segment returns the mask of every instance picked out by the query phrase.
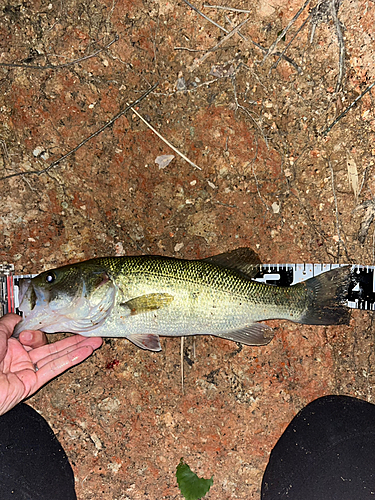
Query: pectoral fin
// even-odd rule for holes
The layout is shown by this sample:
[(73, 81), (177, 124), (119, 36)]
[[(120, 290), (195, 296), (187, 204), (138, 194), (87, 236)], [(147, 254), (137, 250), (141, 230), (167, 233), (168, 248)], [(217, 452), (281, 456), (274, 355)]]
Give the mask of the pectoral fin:
[(254, 323), (239, 330), (235, 330), (223, 333), (219, 335), (220, 337), (247, 345), (265, 345), (269, 343), (273, 338), (274, 334), (272, 328), (265, 324), (261, 323)]
[(120, 304), (130, 309), (130, 314), (134, 315), (147, 312), (165, 307), (171, 303), (175, 299), (172, 295), (165, 293), (153, 293), (151, 294), (143, 295), (130, 300)]
[(152, 351), (161, 351), (161, 347), (158, 335), (154, 334), (132, 334), (127, 337), (130, 341), (140, 348), (145, 349)]

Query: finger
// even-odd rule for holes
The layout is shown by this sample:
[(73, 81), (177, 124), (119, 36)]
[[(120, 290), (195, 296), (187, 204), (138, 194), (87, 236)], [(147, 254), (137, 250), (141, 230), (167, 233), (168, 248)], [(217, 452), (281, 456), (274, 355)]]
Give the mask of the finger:
[(101, 346), (102, 340), (98, 341), (97, 339), (90, 339), (84, 338), (82, 341), (75, 345), (72, 345), (44, 357), (40, 359), (33, 364), (37, 365), (39, 369), (40, 368), (54, 360), (56, 360), (72, 352), (81, 347), (89, 346), (93, 350)]
[(60, 341), (40, 347), (29, 352), (30, 358), (34, 364), (38, 363), (38, 369), (47, 363), (73, 351), (79, 347), (84, 347), (89, 346), (93, 351), (102, 345), (102, 337), (89, 337), (89, 338), (78, 335), (73, 335), (75, 336), (68, 337)]
[(44, 332), (37, 330), (26, 330), (22, 332), (21, 332), (19, 336), (19, 340), (24, 346), (28, 346), (34, 349), (45, 345), (49, 343), (46, 336)]
[(6, 334), (7, 338), (9, 338), (13, 333), (15, 326), (20, 322), (22, 318), (18, 315), (17, 314), (9, 313), (0, 318), (0, 333), (5, 334)]
[(40, 368), (38, 370), (36, 373), (37, 383), (37, 388), (34, 390), (37, 390), (52, 379), (59, 375), (70, 368), (82, 362), (93, 353), (93, 348), (89, 345), (84, 345), (86, 346), (78, 347), (70, 352), (50, 361)]
[(7, 351), (8, 340), (11, 336), (17, 323), (21, 321), (21, 317), (15, 314), (7, 314), (0, 318), (0, 363), (4, 358)]

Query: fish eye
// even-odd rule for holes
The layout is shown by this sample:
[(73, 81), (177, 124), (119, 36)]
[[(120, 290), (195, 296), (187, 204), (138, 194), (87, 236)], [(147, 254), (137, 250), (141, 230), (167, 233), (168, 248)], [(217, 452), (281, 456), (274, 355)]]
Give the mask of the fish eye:
[(46, 283), (50, 284), (54, 282), (56, 280), (56, 276), (53, 272), (49, 272), (46, 276), (45, 279)]

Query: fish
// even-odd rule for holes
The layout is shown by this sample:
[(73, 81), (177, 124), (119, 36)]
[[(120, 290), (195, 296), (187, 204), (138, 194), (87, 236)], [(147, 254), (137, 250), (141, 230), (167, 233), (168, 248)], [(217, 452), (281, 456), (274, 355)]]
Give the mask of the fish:
[(21, 283), (19, 308), (24, 318), (16, 327), (15, 336), (25, 329), (38, 329), (47, 333), (68, 332), (86, 336), (119, 337), (126, 338), (140, 348), (152, 351), (161, 351), (160, 336), (212, 335), (247, 345), (267, 345), (274, 337), (274, 329), (261, 321), (273, 319), (281, 319), (303, 324), (316, 325), (349, 324), (349, 310), (345, 305), (351, 275), (350, 266), (336, 268), (300, 283), (285, 288), (253, 280), (260, 268), (260, 259), (252, 249), (242, 247), (235, 250), (199, 260), (189, 260), (163, 256), (135, 256), (101, 257), (45, 271), (33, 278)]

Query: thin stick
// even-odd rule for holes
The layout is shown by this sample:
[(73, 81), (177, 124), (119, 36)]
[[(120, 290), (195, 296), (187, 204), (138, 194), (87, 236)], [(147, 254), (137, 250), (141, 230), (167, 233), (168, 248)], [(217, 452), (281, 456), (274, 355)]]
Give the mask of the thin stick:
[(247, 18), (228, 33), (213, 47), (201, 57), (197, 60), (196, 59), (190, 69), (190, 71), (191, 71), (200, 65), (209, 55), (215, 51), (224, 43), (229, 39), (236, 33), (238, 32), (241, 27), (247, 23), (250, 19), (251, 18)]
[(365, 202), (361, 205), (355, 208), (355, 212), (360, 209), (365, 209), (365, 214), (363, 215), (359, 233), (358, 234), (358, 241), (363, 245), (365, 241), (369, 231), (370, 226), (374, 219), (375, 214), (375, 210), (374, 199)]
[(203, 5), (205, 8), (218, 9), (225, 10), (234, 12), (245, 13), (250, 13), (253, 12), (249, 10), (239, 9), (230, 7), (215, 5), (211, 5), (205, 4)]
[[(284, 54), (287, 49), (286, 47), (282, 53), (278, 52), (273, 53), (276, 56), (280, 56), (281, 59), (283, 59), (294, 67), (298, 73), (302, 73), (302, 69), (290, 58), (289, 57), (284, 55)], [(267, 49), (261, 45), (251, 39), (250, 38), (250, 42), (262, 51), (263, 53), (267, 53)], [(248, 43), (249, 39), (243, 35), (240, 31), (238, 34), (244, 41)], [(233, 25), (233, 24), (230, 19), (226, 18), (227, 22), (231, 25)], [(271, 69), (273, 69), (273, 65)]]
[(265, 64), (264, 63), (267, 58), (274, 50), (276, 46), (279, 42), (285, 35), (290, 28), (298, 18), (306, 7), (310, 2), (312, 0), (306, 0), (304, 4), (299, 10), (297, 13), (288, 24), (282, 31), (275, 41), (268, 50), (263, 59), (261, 64)]
[(7, 148), (6, 142), (5, 141), (1, 139), (0, 142), (2, 146), (4, 155), (4, 165), (9, 159), (9, 154)]
[[(206, 16), (189, 2), (186, 0), (184, 0), (186, 4), (190, 7), (205, 19), (210, 22), (217, 27), (222, 31), (227, 34), (230, 32), (227, 29), (217, 23)], [(283, 54), (281, 57), (288, 62), (295, 68), (298, 73), (301, 73), (301, 69), (293, 60)], [(250, 42), (265, 53), (269, 51), (265, 48), (250, 38)], [(249, 38), (245, 37), (240, 31), (237, 31), (239, 36), (247, 42), (249, 41)], [(279, 56), (280, 54), (278, 51), (275, 55)], [(192, 69), (195, 69), (195, 66), (193, 64)], [(178, 47), (175, 49), (183, 49)]]
[(193, 49), (186, 47), (180, 47), (176, 46), (175, 48), (174, 46), (174, 50), (185, 50), (191, 52), (199, 52), (203, 49)]
[(369, 87), (348, 106), (331, 124), (325, 129), (320, 133), (323, 137), (327, 135), (333, 127), (340, 120), (348, 113), (350, 109), (352, 109), (359, 100), (374, 87), (375, 83), (375, 80)]
[(74, 148), (64, 155), (50, 164), (50, 165), (43, 169), (38, 171), (38, 170), (22, 172), (14, 173), (0, 178), (0, 181), (14, 177), (34, 174), (39, 175), (47, 172), (53, 168), (72, 155), (89, 141), (97, 136), (117, 120), (130, 109), (134, 109), (132, 108), (139, 103), (149, 95), (158, 85), (158, 83), (156, 83), (136, 100), (132, 104), (128, 105), (114, 117), (108, 122), (95, 132), (85, 139)]
[[(225, 15), (225, 19), (228, 24), (232, 27), (233, 27), (237, 26), (229, 19), (227, 15)], [(238, 32), (238, 34), (242, 40), (244, 40), (248, 45), (248, 38), (245, 36), (240, 32)]]
[(15, 68), (21, 68), (43, 70), (47, 70), (51, 69), (55, 70), (67, 67), (76, 64), (80, 63), (96, 56), (101, 52), (109, 48), (113, 44), (118, 41), (119, 37), (117, 34), (114, 39), (105, 46), (99, 49), (93, 53), (89, 55), (83, 57), (70, 62), (56, 65), (52, 65), (50, 64), (42, 66), (38, 65), (32, 65), (20, 63), (0, 63), (0, 66), (4, 67)]
[(358, 200), (361, 194), (363, 187), (364, 187), (367, 175), (367, 170), (368, 172), (369, 165), (367, 165), (363, 173), (361, 185), (358, 191), (357, 197), (357, 201)]
[(184, 394), (184, 337), (181, 337), (180, 357), (181, 373), (181, 374), (182, 394)]
[[(282, 52), (284, 53), (278, 52), (274, 52), (275, 57), (276, 56), (279, 56), (294, 67), (298, 73), (302, 73), (302, 69), (289, 57), (285, 55), (284, 54), (285, 51)], [(251, 42), (264, 53), (267, 53), (267, 49), (261, 45), (254, 41), (250, 39)]]
[(298, 35), (300, 32), (305, 26), (310, 19), (311, 18), (311, 14), (309, 14), (309, 15), (299, 28), (297, 30), (290, 41), (285, 48), (280, 54), (278, 59), (277, 60), (272, 66), (270, 72), (272, 69), (276, 69), (280, 61), (281, 60), (292, 43)]
[(201, 16), (208, 21), (220, 29), (222, 29), (222, 27), (214, 21), (204, 14), (197, 8), (193, 5), (187, 0), (183, 0), (187, 5)]
[(337, 93), (341, 90), (344, 73), (345, 63), (345, 46), (342, 32), (335, 5), (335, 0), (330, 0), (330, 11), (335, 28), (339, 46), (339, 73), (337, 81), (336, 88), (335, 92)]
[(247, 18), (229, 32), (212, 48), (211, 47), (210, 52), (212, 52), (216, 51), (218, 47), (219, 47), (229, 39), (236, 33), (238, 32), (240, 28), (246, 24), (250, 19), (251, 18)]
[(133, 105), (129, 106), (132, 111), (145, 123), (147, 127), (148, 127), (166, 144), (175, 152), (180, 156), (193, 167), (199, 169), (197, 170), (202, 170), (202, 169), (190, 160), (182, 153), (176, 148), (168, 141), (155, 129), (132, 107), (135, 105), (131, 104)]

